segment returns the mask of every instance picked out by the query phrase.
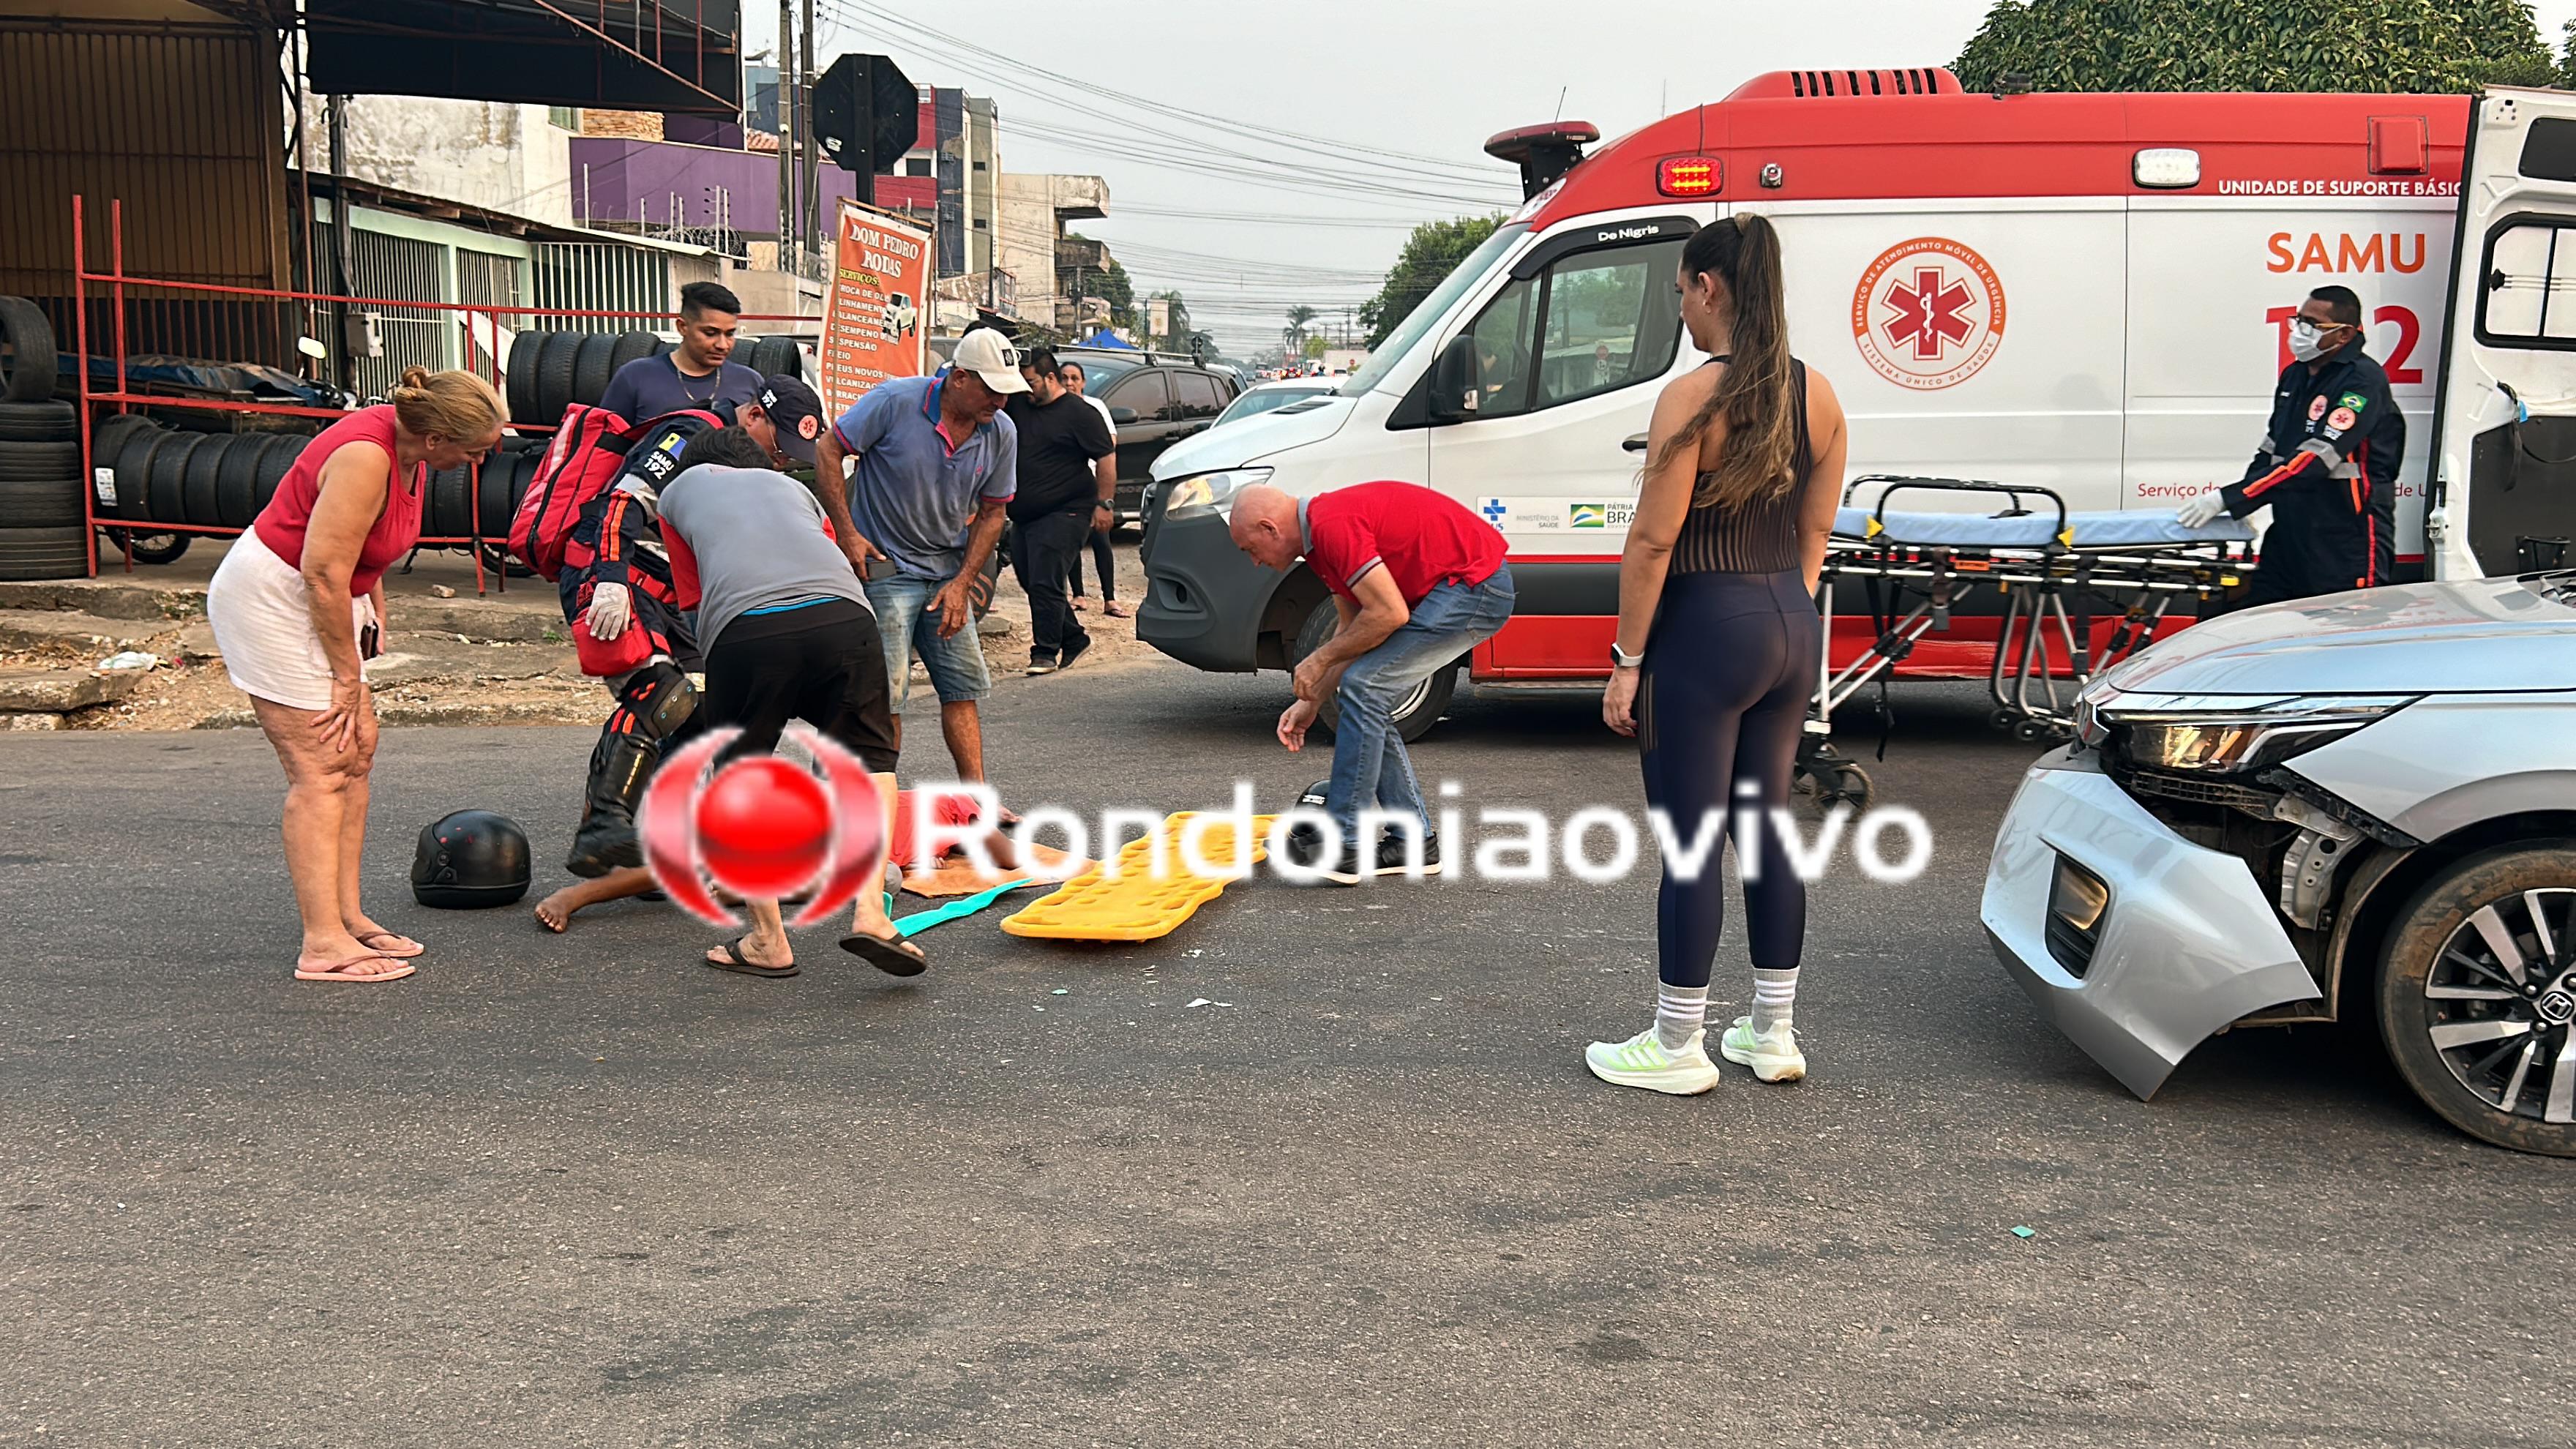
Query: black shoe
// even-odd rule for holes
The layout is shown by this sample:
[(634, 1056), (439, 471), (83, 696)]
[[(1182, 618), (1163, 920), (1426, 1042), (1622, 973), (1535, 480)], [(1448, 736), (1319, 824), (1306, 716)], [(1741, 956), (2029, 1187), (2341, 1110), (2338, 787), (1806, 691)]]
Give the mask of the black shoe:
[(1060, 666), (1054, 655), (1033, 653), (1025, 673), (1033, 676), (1048, 674), (1056, 671)]
[(1353, 847), (1344, 843), (1335, 856), (1325, 856), (1325, 839), (1321, 831), (1304, 827), (1293, 827), (1282, 843), (1289, 862), (1301, 872), (1336, 884), (1355, 885), (1374, 872), (1363, 865), (1360, 853)]
[(626, 735), (612, 740), (588, 782), (585, 813), (566, 859), (566, 870), (581, 878), (599, 878), (615, 869), (642, 866), (644, 859), (634, 817), (659, 758), (659, 751), (651, 744)]
[(1062, 651), (1060, 659), (1056, 667), (1060, 670), (1069, 669), (1091, 649), (1093, 641), (1088, 635), (1082, 635)]
[[(1380, 837), (1376, 854), (1375, 874), (1382, 876), (1403, 876), (1407, 875), (1406, 842), (1401, 832), (1391, 830)], [(1420, 875), (1427, 878), (1440, 875), (1443, 870), (1437, 834), (1426, 832), (1423, 838)]]

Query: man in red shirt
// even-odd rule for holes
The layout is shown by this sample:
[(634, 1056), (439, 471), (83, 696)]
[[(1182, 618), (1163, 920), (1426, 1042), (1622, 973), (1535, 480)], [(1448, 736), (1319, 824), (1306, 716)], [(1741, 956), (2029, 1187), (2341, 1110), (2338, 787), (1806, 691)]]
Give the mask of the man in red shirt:
[(1325, 809), (1338, 828), (1336, 840), (1290, 839), (1292, 854), (1312, 852), (1298, 862), (1341, 884), (1409, 870), (1406, 839), (1361, 839), (1357, 813), (1367, 807), (1418, 822), (1424, 874), (1440, 872), (1438, 848), (1404, 744), (1392, 718), (1396, 705), (1415, 687), (1495, 634), (1512, 613), (1514, 591), (1501, 534), (1464, 506), (1426, 487), (1393, 481), (1357, 485), (1299, 500), (1268, 484), (1247, 488), (1235, 497), (1230, 518), (1231, 540), (1257, 564), (1284, 572), (1301, 558), (1333, 594), (1339, 617), (1338, 631), (1294, 670), (1296, 700), (1279, 719), (1277, 735), (1291, 752), (1300, 749), (1326, 695), (1337, 700), (1334, 760)]

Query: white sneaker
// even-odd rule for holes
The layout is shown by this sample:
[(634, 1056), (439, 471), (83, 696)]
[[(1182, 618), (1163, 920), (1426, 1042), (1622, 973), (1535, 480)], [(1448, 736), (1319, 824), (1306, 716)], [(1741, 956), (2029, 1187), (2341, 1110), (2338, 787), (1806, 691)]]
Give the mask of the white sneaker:
[(1806, 1061), (1796, 1042), (1793, 1028), (1782, 1023), (1757, 1036), (1748, 1017), (1738, 1017), (1720, 1038), (1719, 1053), (1728, 1061), (1749, 1067), (1760, 1081), (1777, 1083), (1800, 1081), (1806, 1073)]
[(1586, 1064), (1593, 1074), (1606, 1082), (1677, 1095), (1697, 1095), (1717, 1086), (1722, 1076), (1705, 1052), (1703, 1032), (1695, 1032), (1679, 1051), (1668, 1051), (1662, 1044), (1653, 1025), (1624, 1042), (1593, 1042), (1585, 1049)]

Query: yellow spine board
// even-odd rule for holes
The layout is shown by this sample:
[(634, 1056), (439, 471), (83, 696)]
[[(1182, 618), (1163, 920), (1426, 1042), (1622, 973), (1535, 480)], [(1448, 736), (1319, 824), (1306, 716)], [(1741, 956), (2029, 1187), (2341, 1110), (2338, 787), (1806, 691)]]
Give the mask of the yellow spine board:
[[(1002, 921), (1005, 933), (1031, 938), (1107, 941), (1143, 941), (1169, 934), (1237, 877), (1189, 874), (1180, 852), (1181, 830), (1196, 812), (1183, 812), (1167, 817), (1151, 836), (1129, 841), (1117, 854), (1118, 873), (1115, 877), (1097, 865)], [(1235, 825), (1229, 820), (1208, 824), (1201, 833), (1199, 852), (1209, 862), (1232, 861), (1236, 848)], [(1255, 863), (1266, 859), (1266, 837), (1274, 816), (1254, 816), (1250, 857)], [(1152, 870), (1158, 840), (1170, 872), (1157, 878)]]

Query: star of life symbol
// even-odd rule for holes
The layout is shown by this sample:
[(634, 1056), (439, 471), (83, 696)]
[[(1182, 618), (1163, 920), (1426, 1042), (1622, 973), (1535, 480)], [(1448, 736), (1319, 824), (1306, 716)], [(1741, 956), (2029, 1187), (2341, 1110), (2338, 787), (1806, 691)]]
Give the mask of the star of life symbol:
[(1962, 243), (1940, 237), (1922, 237), (1888, 248), (1865, 270), (1853, 295), (1852, 320), (1856, 345), (1873, 370), (1901, 387), (1933, 391), (1959, 384), (1983, 368), (1999, 347), (2005, 324), (2005, 298), (1999, 278), (1983, 257)]
[(1478, 505), (1478, 512), (1491, 524), (1499, 528), (1509, 513), (1509, 508), (1505, 500), (1498, 497), (1482, 498)]

